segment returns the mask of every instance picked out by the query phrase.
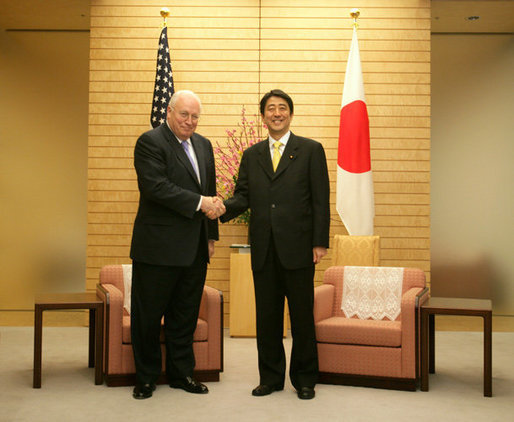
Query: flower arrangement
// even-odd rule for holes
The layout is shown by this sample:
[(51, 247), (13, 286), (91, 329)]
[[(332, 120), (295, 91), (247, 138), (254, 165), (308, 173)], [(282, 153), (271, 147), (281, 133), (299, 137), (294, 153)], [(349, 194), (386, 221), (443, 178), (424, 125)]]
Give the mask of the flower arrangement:
[[(225, 199), (230, 198), (233, 194), (238, 176), (239, 166), (244, 150), (258, 142), (262, 139), (262, 132), (263, 126), (258, 115), (254, 116), (254, 120), (247, 120), (245, 107), (243, 105), (241, 115), (241, 120), (238, 124), (238, 128), (232, 130), (228, 129), (226, 131), (228, 141), (226, 145), (222, 146), (217, 142), (214, 151), (217, 163), (216, 170), (216, 179), (218, 195)], [(250, 217), (250, 211), (248, 210), (233, 220), (237, 223), (248, 224)]]

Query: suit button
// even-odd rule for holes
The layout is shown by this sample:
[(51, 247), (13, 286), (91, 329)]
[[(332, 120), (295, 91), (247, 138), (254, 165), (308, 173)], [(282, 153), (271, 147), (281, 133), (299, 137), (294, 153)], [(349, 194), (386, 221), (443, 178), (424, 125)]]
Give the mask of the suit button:
[(276, 207), (275, 204), (271, 204), (271, 208), (275, 209), (274, 208)]

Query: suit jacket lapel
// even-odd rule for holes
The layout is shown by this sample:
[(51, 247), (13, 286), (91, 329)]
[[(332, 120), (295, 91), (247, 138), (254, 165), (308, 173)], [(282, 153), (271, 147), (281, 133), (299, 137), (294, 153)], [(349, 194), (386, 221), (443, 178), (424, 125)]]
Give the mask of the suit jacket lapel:
[[(203, 185), (206, 180), (206, 165), (207, 159), (205, 155), (205, 150), (201, 142), (197, 138), (194, 133), (191, 137), (191, 141), (197, 160), (200, 175), (200, 179)], [(195, 181), (197, 179), (195, 173)], [(192, 170), (192, 165), (191, 168)], [(194, 169), (193, 172), (194, 174)]]
[(260, 145), (259, 149), (258, 160), (260, 164), (264, 171), (270, 179), (273, 178), (274, 174), (269, 145), (269, 138), (262, 141), (257, 145)]

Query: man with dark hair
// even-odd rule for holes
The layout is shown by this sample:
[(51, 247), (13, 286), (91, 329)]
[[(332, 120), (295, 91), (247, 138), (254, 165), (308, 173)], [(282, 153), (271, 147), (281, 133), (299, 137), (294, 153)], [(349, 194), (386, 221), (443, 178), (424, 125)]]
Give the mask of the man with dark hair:
[(192, 91), (177, 91), (171, 98), (167, 111), (167, 121), (160, 126), (141, 135), (135, 146), (134, 161), (140, 194), (139, 206), (134, 225), (130, 255), (133, 261), (133, 271), (131, 297), (131, 333), (136, 372), (136, 385), (133, 391), (133, 398), (144, 399), (151, 397), (162, 369), (160, 340), (161, 322), (163, 316), (166, 353), (166, 372), (170, 387), (183, 389), (191, 393), (204, 394), (208, 392), (207, 387), (192, 378), (195, 361), (193, 350), (193, 334), (196, 327), (208, 262), (214, 251), (214, 241), (218, 239), (218, 227), (216, 217), (225, 209), (216, 196), (215, 165), (211, 142), (195, 132), (201, 111), (200, 99)]
[(313, 282), (315, 266), (326, 253), (329, 241), (330, 210), (329, 205), (329, 181), (325, 154), (322, 145), (314, 140), (297, 136), (289, 130), (293, 114), (293, 101), (285, 92), (275, 89), (264, 95), (260, 103), (260, 109), (263, 121), (268, 126), (269, 138), (250, 147), (243, 154), (234, 196), (225, 201), (226, 213), (220, 218), (224, 223), (251, 208), (250, 226), (251, 256), (256, 305), (257, 337), (260, 383), (251, 393), (255, 396), (264, 396), (284, 388), (286, 361), (282, 339), (283, 331), (283, 319), (285, 296), (288, 302), (293, 341), (289, 375), (300, 399), (312, 399), (315, 395), (314, 389), (318, 375), (318, 363), (313, 314), (313, 303), (314, 289)]
[(294, 105), (292, 100), (290, 96), (283, 91), (278, 89), (275, 89), (268, 92), (261, 98), (260, 103), (260, 110), (261, 116), (264, 116), (266, 104), (270, 97), (275, 96), (284, 99), (287, 103), (289, 107), (291, 117), (293, 116), (294, 112)]

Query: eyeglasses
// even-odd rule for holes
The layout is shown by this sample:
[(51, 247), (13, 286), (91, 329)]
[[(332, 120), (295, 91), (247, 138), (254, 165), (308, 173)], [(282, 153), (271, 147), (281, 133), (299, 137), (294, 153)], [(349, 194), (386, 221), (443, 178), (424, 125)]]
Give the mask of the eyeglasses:
[(177, 112), (181, 119), (186, 120), (190, 119), (188, 118), (190, 117), (192, 122), (197, 122), (199, 119), (199, 115), (193, 114), (191, 114), (185, 111), (180, 111), (182, 112)]

